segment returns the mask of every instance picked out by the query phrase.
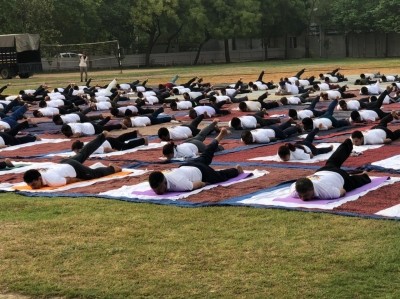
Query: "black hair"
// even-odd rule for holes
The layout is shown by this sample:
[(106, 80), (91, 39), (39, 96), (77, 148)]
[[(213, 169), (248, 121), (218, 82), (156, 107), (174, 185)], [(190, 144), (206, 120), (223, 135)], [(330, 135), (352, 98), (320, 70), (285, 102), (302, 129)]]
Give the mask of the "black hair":
[(71, 150), (73, 151), (77, 150), (81, 150), (83, 148), (84, 144), (82, 141), (78, 140), (77, 140), (73, 142), (71, 146)]
[(382, 82), (387, 82), (387, 79), (385, 75), (383, 75), (381, 76)]
[(24, 90), (20, 90), (19, 93), (19, 95), (24, 95), (25, 93), (25, 91)]
[(250, 133), (252, 132), (247, 130), (242, 132), (241, 137), (242, 141), (246, 144), (250, 144), (254, 143), (252, 134)]
[(171, 138), (169, 136), (169, 132), (167, 128), (165, 127), (163, 127), (159, 129), (158, 132), (158, 137), (163, 140), (163, 139), (167, 139)]
[(71, 137), (73, 134), (72, 129), (69, 125), (65, 124), (61, 127), (61, 132), (67, 137)]
[(111, 114), (116, 117), (120, 116), (119, 115), (119, 111), (118, 108), (112, 107), (114, 108), (111, 108), (109, 109)]
[(366, 95), (368, 95), (368, 88), (365, 86), (363, 86), (360, 90), (361, 94)]
[(350, 115), (351, 119), (354, 121), (359, 121), (360, 119), (360, 113), (357, 111), (352, 111)]
[(340, 100), (338, 103), (340, 107), (344, 110), (347, 109), (347, 104), (345, 100)]
[(314, 125), (313, 124), (313, 120), (309, 117), (307, 117), (302, 120), (303, 127), (304, 125), (304, 130), (309, 131), (311, 131), (312, 130)]
[(38, 110), (34, 110), (33, 112), (33, 116), (36, 117), (40, 117), (39, 112)]
[(365, 79), (366, 78), (365, 74), (361, 73), (363, 74), (360, 74), (360, 78)]
[(377, 101), (377, 97), (374, 95), (370, 97), (370, 101), (373, 102)]
[(163, 148), (162, 152), (164, 156), (170, 155), (174, 153), (174, 150), (175, 146), (174, 142), (170, 141), (172, 142), (169, 142), (163, 146)]
[(282, 160), (283, 158), (284, 157), (290, 155), (290, 150), (289, 148), (286, 144), (281, 146), (278, 149), (278, 155)]
[(296, 109), (289, 109), (288, 112), (288, 116), (292, 118), (292, 119), (296, 119), (298, 118), (297, 111)]
[(63, 123), (63, 121), (60, 115), (58, 113), (57, 115), (53, 115), (52, 119), (54, 123), (58, 125), (62, 125)]
[(40, 172), (36, 169), (31, 169), (27, 171), (24, 174), (23, 178), (24, 182), (28, 184), (34, 181), (39, 179), (41, 176)]
[(138, 93), (137, 91), (137, 96), (140, 98), (144, 97), (143, 96), (143, 92), (139, 91)]
[(251, 80), (248, 84), (249, 87), (253, 87), (254, 84)]
[(243, 101), (244, 102), (240, 102), (239, 105), (239, 109), (244, 112), (248, 111), (247, 110), (247, 104)]
[(148, 180), (151, 188), (154, 189), (158, 188), (163, 182), (165, 177), (164, 176), (162, 172), (158, 171), (153, 171), (149, 176)]
[(254, 83), (251, 87), (254, 91), (258, 91), (258, 86), (255, 84)]
[(313, 84), (313, 88), (316, 90), (320, 90), (320, 88), (318, 84)]
[(134, 115), (133, 111), (130, 109), (126, 109), (124, 115), (125, 117), (129, 117)]
[(175, 95), (179, 95), (179, 89), (177, 88), (173, 88), (172, 91)]
[(39, 103), (39, 107), (42, 108), (47, 107), (47, 104), (45, 100), (40, 100)]
[(196, 110), (193, 108), (192, 107), (189, 111), (189, 116), (191, 119), (195, 119), (198, 115)]
[(361, 131), (357, 130), (355, 131), (353, 131), (351, 136), (352, 138), (356, 138), (360, 139), (364, 137)]
[(303, 194), (314, 189), (312, 181), (310, 179), (303, 177), (305, 178), (301, 178), (296, 181), (295, 186), (296, 191), (300, 194)]
[(239, 129), (241, 129), (241, 122), (239, 118), (237, 117), (233, 117), (231, 120), (230, 125), (231, 123), (231, 127), (238, 130)]
[(288, 105), (288, 101), (287, 97), (282, 97), (280, 100), (280, 102), (284, 105)]
[(177, 109), (177, 103), (178, 102), (174, 101), (170, 103), (170, 108), (173, 109)]

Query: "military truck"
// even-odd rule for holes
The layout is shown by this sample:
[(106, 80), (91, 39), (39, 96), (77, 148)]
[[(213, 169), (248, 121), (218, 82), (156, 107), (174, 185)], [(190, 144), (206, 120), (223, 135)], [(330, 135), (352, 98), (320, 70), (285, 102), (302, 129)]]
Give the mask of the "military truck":
[(29, 78), (34, 73), (42, 71), (42, 67), (40, 49), (40, 38), (39, 34), (16, 34), (0, 35), (0, 76), (4, 79), (9, 79), (18, 75), (21, 78)]

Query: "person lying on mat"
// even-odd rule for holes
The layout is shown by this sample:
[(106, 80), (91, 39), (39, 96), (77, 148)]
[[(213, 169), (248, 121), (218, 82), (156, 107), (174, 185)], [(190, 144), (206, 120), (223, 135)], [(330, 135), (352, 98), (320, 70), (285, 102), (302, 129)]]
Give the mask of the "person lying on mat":
[(161, 127), (158, 131), (158, 136), (162, 141), (179, 140), (184, 140), (188, 138), (196, 136), (200, 131), (200, 129), (198, 129), (198, 126), (204, 118), (204, 115), (200, 115), (194, 119), (190, 124), (185, 124), (177, 126), (165, 127)]
[(271, 125), (278, 123), (280, 123), (280, 119), (278, 118), (273, 118), (265, 119), (263, 118), (266, 113), (265, 111), (259, 111), (252, 115), (241, 116), (239, 117), (233, 117), (230, 122), (229, 120), (228, 126), (236, 130), (244, 130), (255, 129), (259, 127), (263, 127)]
[(243, 131), (241, 135), (241, 139), (243, 143), (247, 144), (251, 144), (258, 143), (258, 144), (267, 143), (274, 141), (278, 139), (285, 139), (292, 135), (298, 133), (302, 132), (301, 126), (297, 125), (292, 126), (292, 124), (295, 124), (293, 120), (289, 119), (288, 121), (279, 125), (273, 125), (266, 127), (258, 129), (250, 130)]
[(278, 155), (282, 161), (297, 160), (307, 160), (313, 158), (314, 156), (330, 152), (333, 148), (333, 146), (317, 148), (313, 143), (315, 135), (319, 132), (319, 128), (315, 128), (314, 130), (310, 132), (304, 140), (297, 142), (293, 144), (291, 143), (287, 143), (279, 147), (278, 151)]
[(317, 104), (320, 100), (320, 96), (318, 96), (313, 99), (311, 103), (308, 107), (301, 110), (291, 109), (288, 110), (288, 116), (292, 118), (294, 120), (302, 120), (307, 117), (312, 118), (321, 116), (326, 113), (327, 110), (319, 110), (315, 109), (315, 108)]
[[(185, 158), (185, 159), (198, 157), (198, 155), (206, 150), (206, 146), (204, 143), (204, 141), (209, 134), (214, 130), (219, 131), (218, 124), (219, 120), (214, 118), (213, 122), (204, 128), (194, 137), (189, 138), (184, 141), (179, 145), (175, 145), (173, 141), (171, 141), (164, 145), (162, 151), (164, 156), (169, 160), (179, 158)], [(217, 151), (223, 150), (223, 146), (219, 145)]]
[(163, 113), (165, 108), (161, 107), (156, 110), (150, 115), (145, 115), (129, 117), (129, 116), (124, 117), (124, 118), (121, 123), (123, 126), (130, 127), (144, 127), (148, 126), (153, 125), (170, 122), (173, 118), (169, 115)]
[(208, 184), (213, 184), (223, 182), (235, 177), (244, 172), (240, 165), (235, 168), (231, 168), (217, 171), (210, 167), (215, 152), (218, 148), (219, 143), (228, 132), (226, 128), (223, 128), (215, 139), (209, 144), (204, 152), (197, 158), (183, 164), (178, 168), (174, 169), (167, 173), (163, 173), (159, 171), (155, 171), (150, 174), (148, 179), (150, 186), (155, 193), (160, 195), (170, 191), (189, 191), (201, 188)]
[(314, 174), (307, 177), (301, 178), (291, 185), (290, 190), (292, 196), (307, 201), (321, 199), (334, 199), (342, 197), (348, 192), (367, 184), (371, 182), (371, 181), (367, 173), (363, 172), (362, 174), (352, 175), (341, 169), (342, 165), (351, 154), (353, 147), (351, 139), (346, 139), (336, 150), (327, 161), (325, 165), (317, 170)]
[(61, 162), (44, 171), (41, 170), (31, 169), (25, 172), (23, 176), (24, 182), (33, 189), (39, 189), (46, 186), (57, 187), (76, 182), (94, 179), (106, 176), (115, 173), (120, 172), (122, 169), (116, 165), (111, 163), (108, 167), (99, 167), (93, 169), (84, 165), (83, 164), (88, 157), (105, 141), (105, 136), (102, 132), (94, 139), (84, 146), (79, 153), (71, 157), (61, 160)]
[[(117, 137), (112, 137), (109, 132), (105, 131), (102, 133), (105, 135), (106, 139), (103, 144), (99, 146), (97, 150), (95, 150), (94, 154), (101, 154), (127, 150), (143, 145), (148, 145), (148, 137), (141, 137), (137, 130), (133, 131), (122, 134)], [(71, 147), (72, 151), (77, 154), (84, 148), (84, 142), (77, 140), (72, 143)], [(138, 139), (138, 135), (140, 136)]]
[(41, 138), (37, 136), (29, 134), (22, 136), (18, 136), (17, 138), (17, 134), (21, 131), (20, 130), (30, 127), (27, 121), (23, 121), (25, 122), (16, 123), (18, 124), (10, 130), (6, 132), (0, 132), (0, 148), (5, 148), (5, 147), (18, 145), (33, 142), (42, 140), (41, 139)]
[(382, 119), (379, 124), (373, 127), (368, 131), (363, 133), (357, 130), (352, 133), (352, 138), (353, 144), (357, 146), (361, 145), (384, 144), (388, 144), (400, 138), (400, 129), (393, 131), (387, 128), (387, 124), (392, 121), (394, 117), (398, 119), (398, 114), (394, 111)]
[(8, 167), (9, 168), (14, 168), (15, 166), (9, 158), (5, 158), (3, 162), (2, 160), (0, 163), (0, 169), (4, 169)]

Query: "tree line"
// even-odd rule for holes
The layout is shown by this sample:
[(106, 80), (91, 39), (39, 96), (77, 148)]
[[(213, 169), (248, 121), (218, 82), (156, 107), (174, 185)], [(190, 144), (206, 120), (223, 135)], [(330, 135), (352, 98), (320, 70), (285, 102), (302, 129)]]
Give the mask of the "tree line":
[(352, 33), (365, 32), (379, 32), (385, 34), (393, 32), (400, 32), (400, 23), (398, 19), (400, 8), (399, 0), (245, 0), (81, 0), (1, 0), (0, 20), (1, 24), (0, 34), (23, 33), (40, 33), (42, 43), (55, 44), (84, 43), (116, 39), (127, 53), (146, 53), (146, 62), (148, 66), (153, 48), (157, 45), (163, 45), (167, 54), (171, 49), (171, 44), (176, 43), (197, 52), (194, 64), (196, 64), (205, 43), (212, 39), (223, 40), (225, 45), (225, 59), (229, 63), (229, 40), (240, 38), (256, 38), (262, 40), (266, 52), (271, 38), (305, 33), (305, 57), (309, 57), (308, 31), (312, 23), (337, 30), (347, 36)]

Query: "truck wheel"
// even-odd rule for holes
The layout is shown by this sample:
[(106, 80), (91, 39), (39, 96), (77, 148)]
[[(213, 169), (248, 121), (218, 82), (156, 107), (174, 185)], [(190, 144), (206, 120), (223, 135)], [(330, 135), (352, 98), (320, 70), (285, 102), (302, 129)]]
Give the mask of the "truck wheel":
[(21, 79), (25, 79), (30, 77), (32, 75), (29, 73), (20, 73), (19, 76)]
[(2, 70), (1, 68), (0, 74), (3, 80), (4, 79), (9, 79), (11, 78), (11, 74), (9, 69), (7, 68), (3, 68)]

